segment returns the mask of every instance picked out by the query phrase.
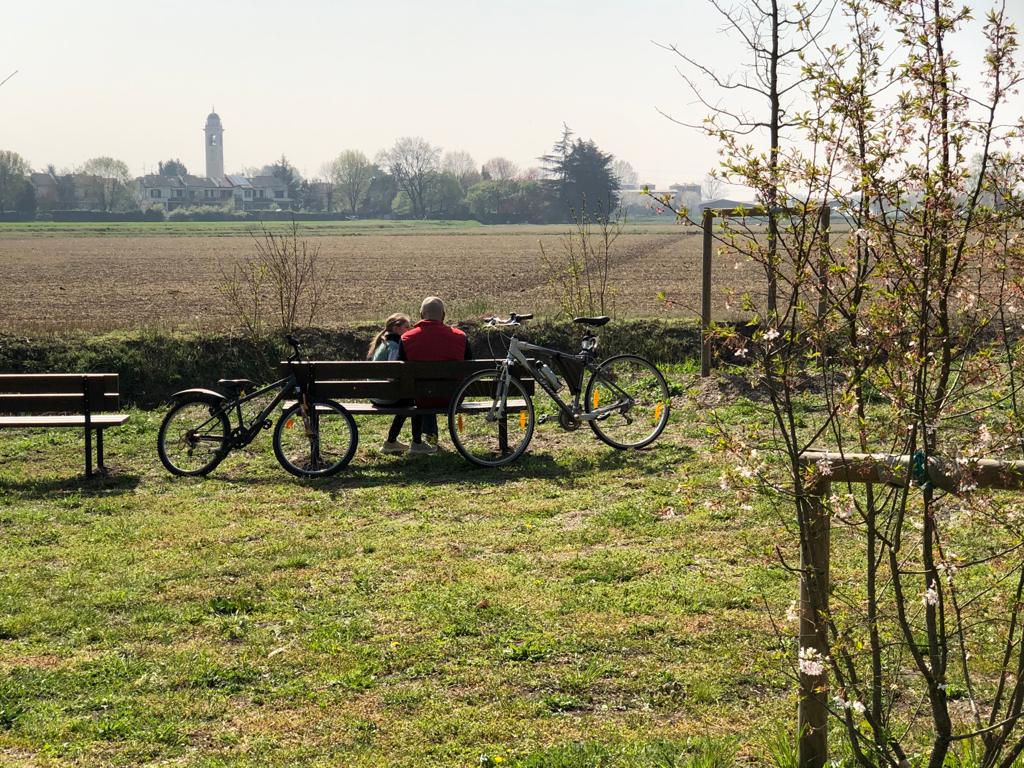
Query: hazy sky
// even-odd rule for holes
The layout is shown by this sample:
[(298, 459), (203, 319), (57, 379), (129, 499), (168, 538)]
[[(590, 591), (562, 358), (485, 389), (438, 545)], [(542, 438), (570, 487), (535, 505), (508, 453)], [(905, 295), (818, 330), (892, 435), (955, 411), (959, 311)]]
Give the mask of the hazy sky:
[[(402, 135), (418, 135), (443, 148), (468, 150), (479, 163), (499, 154), (527, 167), (558, 138), (563, 122), (604, 149), (631, 162), (645, 181), (660, 184), (700, 179), (716, 163), (714, 143), (658, 114), (656, 107), (697, 123), (707, 111), (696, 105), (674, 69), (679, 60), (651, 42), (672, 43), (728, 72), (738, 67), (740, 51), (720, 30), (721, 20), (700, 0), (427, 0), (390, 2), (221, 0), (171, 2), (40, 0), (5, 4), (0, 35), (0, 80), (16, 68), (18, 74), (0, 89), (0, 148), (18, 151), (35, 166), (72, 167), (95, 155), (123, 158), (134, 173), (153, 172), (159, 160), (179, 156), (194, 173), (204, 173), (202, 127), (212, 105), (225, 125), (225, 165), (228, 172), (269, 163), (284, 153), (306, 175), (315, 175), (322, 164), (344, 149), (357, 148), (372, 156)], [(1024, 0), (1008, 0), (1020, 26), (1024, 20)], [(975, 34), (961, 52), (964, 61), (981, 47)]]

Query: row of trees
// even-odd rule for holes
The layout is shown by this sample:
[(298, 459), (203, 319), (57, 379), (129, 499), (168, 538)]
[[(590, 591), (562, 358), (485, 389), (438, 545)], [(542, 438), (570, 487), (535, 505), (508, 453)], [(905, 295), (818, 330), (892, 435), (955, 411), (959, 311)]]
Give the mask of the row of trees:
[[(403, 137), (372, 160), (359, 150), (346, 150), (322, 167), (318, 178), (306, 179), (284, 156), (270, 165), (243, 169), (242, 176), (275, 176), (288, 187), (291, 206), (296, 210), (339, 212), (355, 217), (377, 217), (478, 219), (483, 222), (537, 222), (564, 221), (585, 210), (591, 216), (600, 216), (617, 209), (620, 186), (633, 186), (637, 175), (630, 165), (601, 150), (592, 140), (577, 139), (567, 125), (550, 152), (540, 158), (540, 166), (523, 170), (507, 158), (495, 157), (479, 166), (467, 151), (445, 151), (418, 137)], [(94, 158), (73, 171), (58, 172), (51, 164), (47, 169), (57, 182), (56, 200), (48, 203), (55, 208), (79, 208), (86, 196), (91, 206), (107, 211), (132, 210), (142, 205), (127, 165), (111, 157)], [(14, 152), (0, 152), (0, 212), (33, 213), (38, 205), (28, 163)], [(187, 166), (177, 158), (159, 162), (157, 174), (171, 177), (188, 175)]]
[(330, 205), (353, 216), (376, 216), (388, 214), (413, 218), (474, 218), (484, 222), (562, 221), (585, 209), (596, 216), (616, 209), (621, 184), (634, 184), (637, 176), (628, 163), (614, 161), (613, 155), (601, 151), (593, 141), (575, 138), (567, 126), (549, 154), (540, 158), (542, 166), (522, 170), (506, 158), (496, 157), (478, 166), (471, 155), (463, 151), (445, 152), (419, 137), (404, 137), (371, 160), (359, 150), (346, 150), (325, 166), (322, 174), (330, 189)]
[[(110, 157), (91, 158), (75, 170), (59, 171), (51, 164), (45, 170), (53, 177), (55, 186), (55, 199), (49, 203), (50, 207), (61, 209), (73, 209), (85, 203), (88, 207), (104, 211), (119, 211), (138, 210), (139, 204), (137, 189), (127, 165), (123, 162)], [(40, 206), (36, 189), (30, 180), (31, 167), (25, 159), (15, 152), (0, 149), (0, 214), (15, 212), (24, 215), (34, 214)]]

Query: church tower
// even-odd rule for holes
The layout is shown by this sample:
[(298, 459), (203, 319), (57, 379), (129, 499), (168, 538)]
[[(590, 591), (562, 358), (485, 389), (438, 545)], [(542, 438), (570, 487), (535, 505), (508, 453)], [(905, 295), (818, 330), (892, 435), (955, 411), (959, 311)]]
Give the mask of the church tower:
[(223, 129), (220, 118), (216, 112), (211, 112), (207, 118), (205, 129), (206, 169), (206, 176), (212, 180), (220, 182), (224, 177), (223, 134)]

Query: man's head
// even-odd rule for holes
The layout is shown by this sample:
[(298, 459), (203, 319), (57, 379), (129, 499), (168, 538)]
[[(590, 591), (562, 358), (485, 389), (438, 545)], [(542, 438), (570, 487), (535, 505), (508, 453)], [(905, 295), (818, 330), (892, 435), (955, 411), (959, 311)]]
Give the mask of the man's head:
[(421, 318), (425, 320), (439, 321), (443, 322), (445, 318), (445, 305), (441, 298), (435, 296), (431, 296), (424, 299), (421, 305), (420, 314)]

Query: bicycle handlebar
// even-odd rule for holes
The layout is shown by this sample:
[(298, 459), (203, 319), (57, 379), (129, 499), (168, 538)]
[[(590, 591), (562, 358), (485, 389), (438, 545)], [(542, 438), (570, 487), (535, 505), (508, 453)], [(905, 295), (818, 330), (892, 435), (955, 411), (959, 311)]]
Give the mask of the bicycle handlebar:
[(485, 325), (494, 326), (517, 325), (524, 321), (533, 319), (533, 314), (522, 314), (512, 313), (506, 320), (496, 316), (485, 318), (483, 321)]

